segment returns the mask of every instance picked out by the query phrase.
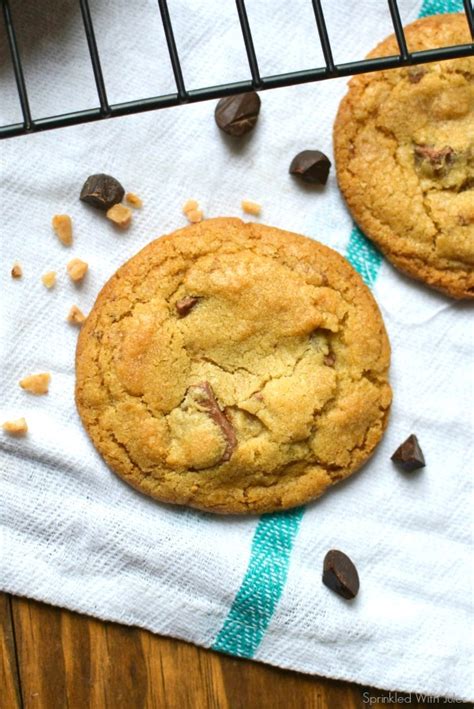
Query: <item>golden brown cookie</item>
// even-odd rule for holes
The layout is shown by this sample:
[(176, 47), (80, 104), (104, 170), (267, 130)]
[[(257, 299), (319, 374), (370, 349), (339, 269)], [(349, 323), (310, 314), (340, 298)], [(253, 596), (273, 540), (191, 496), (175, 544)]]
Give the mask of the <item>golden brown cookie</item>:
[[(392, 263), (402, 271), (456, 298), (474, 298), (474, 56), (465, 58), (356, 76), (350, 81), (348, 93), (341, 103), (335, 125), (334, 140), (338, 182), (354, 218), (366, 235), (373, 240)], [(404, 28), (410, 51), (471, 42), (465, 15), (449, 14), (421, 19)], [(391, 36), (380, 44), (368, 57), (397, 54), (398, 50), (395, 38)]]
[(110, 466), (131, 485), (159, 500), (197, 507), (221, 513), (250, 513), (284, 509), (310, 500), (360, 467), (373, 451), (385, 427), (392, 393), (387, 380), (389, 345), (380, 312), (370, 292), (346, 260), (327, 247), (299, 235), (231, 218), (218, 218), (193, 225), (154, 241), (121, 267), (103, 288), (78, 338), (76, 399), (79, 412), (92, 441)]

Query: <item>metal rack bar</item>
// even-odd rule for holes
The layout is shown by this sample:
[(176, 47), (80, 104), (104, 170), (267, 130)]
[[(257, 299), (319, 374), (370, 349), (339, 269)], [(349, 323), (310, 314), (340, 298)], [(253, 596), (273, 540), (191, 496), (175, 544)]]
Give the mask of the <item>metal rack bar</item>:
[[(253, 89), (264, 90), (323, 80), (329, 76), (343, 77), (361, 73), (397, 68), (405, 64), (414, 65), (432, 61), (437, 61), (474, 55), (474, 43), (413, 52), (408, 52), (396, 0), (388, 0), (395, 32), (401, 54), (339, 64), (334, 64), (330, 43), (320, 1), (312, 0), (318, 30), (326, 65), (322, 67), (264, 77), (260, 76), (256, 55), (244, 0), (236, 0), (237, 8), (252, 78), (244, 81), (200, 88), (186, 91), (166, 0), (158, 0), (169, 53), (178, 92), (169, 94), (109, 105), (89, 7), (88, 0), (79, 0), (100, 103), (100, 107), (32, 120), (21, 62), (8, 0), (0, 0), (4, 17), (17, 88), (24, 120), (8, 126), (0, 126), (0, 138), (6, 138), (99, 120), (105, 117), (115, 117), (222, 97), (245, 92)], [(470, 0), (464, 0), (467, 19), (474, 39), (473, 11)]]
[(181, 102), (186, 102), (187, 95), (181, 67), (170, 16), (167, 4), (167, 0), (158, 0), (158, 3), (161, 15), (167, 45), (171, 63), (179, 98)]
[(392, 21), (398, 45), (400, 50), (400, 54), (403, 62), (409, 62), (409, 55), (403, 28), (396, 0), (388, 0), (389, 7)]
[(3, 0), (2, 5), (3, 14), (13, 68), (15, 80), (17, 87), (20, 103), (24, 121), (24, 132), (29, 132), (32, 128), (32, 120), (27, 91), (23, 73), (19, 50), (8, 0)]
[(328, 34), (323, 12), (320, 0), (312, 0), (313, 9), (316, 21), (323, 53), (326, 64), (328, 77), (334, 75), (335, 68)]
[(467, 19), (471, 34), (471, 35), (474, 40), (474, 13), (473, 6), (471, 0), (463, 0), (464, 7)]
[(104, 117), (108, 115), (110, 111), (99, 55), (88, 0), (79, 0), (91, 61), (101, 109), (101, 115)]
[[(190, 90), (183, 99), (177, 93), (111, 105), (109, 115), (111, 117), (125, 116), (166, 107), (176, 106), (185, 103), (193, 103), (245, 92), (256, 88), (251, 80)], [(10, 137), (93, 121), (102, 118), (101, 108), (94, 109), (38, 119), (31, 123), (29, 129), (25, 129), (25, 125), (21, 123), (0, 127), (0, 138)], [(327, 79), (327, 67), (315, 69), (270, 76), (262, 78), (259, 89), (265, 90)], [(383, 57), (335, 65), (335, 76), (342, 77), (362, 73), (399, 67), (402, 59), (398, 56)], [(410, 55), (410, 64), (415, 64), (474, 55), (474, 44), (466, 44), (434, 50), (426, 50), (415, 52)]]
[(253, 88), (257, 89), (261, 88), (261, 81), (258, 64), (251, 31), (244, 0), (236, 0), (236, 5), (243, 37), (252, 79)]

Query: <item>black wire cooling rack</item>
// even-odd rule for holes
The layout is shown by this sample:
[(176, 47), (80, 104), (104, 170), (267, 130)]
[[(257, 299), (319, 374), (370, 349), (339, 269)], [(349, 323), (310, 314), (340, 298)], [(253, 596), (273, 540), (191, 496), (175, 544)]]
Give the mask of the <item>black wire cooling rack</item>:
[[(23, 122), (0, 127), (0, 138), (4, 138), (120, 116), (221, 97), (251, 90), (263, 90), (367, 72), (466, 56), (474, 55), (474, 43), (414, 52), (408, 51), (399, 11), (396, 0), (387, 0), (400, 54), (392, 56), (335, 64), (320, 0), (311, 0), (315, 19), (315, 29), (318, 33), (326, 66), (306, 70), (264, 77), (260, 75), (258, 62), (244, 0), (236, 0), (236, 7), (248, 60), (251, 78), (245, 81), (189, 90), (185, 86), (171, 20), (166, 0), (157, 0), (172, 68), (176, 85), (176, 92), (112, 105), (108, 102), (106, 89), (88, 0), (78, 0), (80, 7), (99, 100), (99, 107), (53, 116), (33, 118), (30, 109), (26, 84), (9, 0), (0, 0), (17, 89), (23, 117)], [(471, 34), (474, 40), (474, 15), (471, 0), (463, 0), (464, 7)]]

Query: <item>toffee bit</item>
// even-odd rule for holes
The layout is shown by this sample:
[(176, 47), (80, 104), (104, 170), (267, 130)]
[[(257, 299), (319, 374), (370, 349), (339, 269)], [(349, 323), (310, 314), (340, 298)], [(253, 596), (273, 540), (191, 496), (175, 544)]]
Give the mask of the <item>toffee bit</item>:
[(70, 215), (65, 214), (54, 215), (52, 221), (52, 226), (55, 233), (61, 243), (66, 246), (71, 246), (73, 238), (72, 235), (72, 221)]
[(14, 436), (22, 436), (26, 434), (28, 430), (27, 422), (24, 417), (22, 417), (16, 420), (5, 421), (2, 425), (3, 430), (7, 433)]
[(125, 200), (132, 206), (139, 209), (143, 206), (143, 202), (141, 198), (137, 195), (134, 193), (128, 192), (125, 196)]
[(187, 215), (188, 211), (193, 211), (198, 209), (199, 205), (197, 201), (193, 199), (188, 199), (182, 208), (183, 214)]
[(126, 229), (130, 225), (132, 218), (132, 212), (130, 208), (119, 203), (112, 206), (106, 213), (106, 217), (117, 226), (122, 229)]
[(85, 276), (88, 270), (88, 264), (80, 259), (76, 258), (68, 262), (67, 267), (67, 271), (72, 281), (77, 282), (82, 280)]
[(23, 378), (19, 383), (21, 388), (30, 393), (37, 395), (43, 395), (48, 393), (51, 377), (49, 373), (40, 373), (38, 374), (30, 375)]
[(76, 305), (72, 305), (67, 316), (67, 321), (74, 325), (80, 326), (86, 321), (86, 317), (82, 311)]
[(18, 279), (22, 277), (23, 273), (22, 269), (19, 263), (15, 262), (11, 270), (11, 277), (14, 279)]
[(54, 287), (56, 283), (56, 272), (52, 271), (50, 271), (42, 275), (41, 279), (44, 286), (48, 289), (50, 289)]
[(262, 208), (261, 205), (255, 202), (247, 200), (242, 200), (241, 205), (242, 210), (246, 213), (255, 216), (260, 216)]

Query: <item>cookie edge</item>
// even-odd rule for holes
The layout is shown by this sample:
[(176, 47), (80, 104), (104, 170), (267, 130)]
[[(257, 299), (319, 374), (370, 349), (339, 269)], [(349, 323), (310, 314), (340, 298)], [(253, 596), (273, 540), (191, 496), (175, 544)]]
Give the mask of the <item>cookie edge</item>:
[[(474, 287), (469, 282), (472, 278), (472, 270), (462, 269), (452, 272), (436, 268), (415, 257), (398, 255), (382, 244), (377, 234), (381, 228), (380, 221), (370, 214), (360, 214), (358, 203), (351, 199), (351, 187), (352, 179), (343, 167), (349, 148), (344, 137), (346, 126), (352, 124), (352, 99), (363, 80), (369, 80), (380, 72), (362, 74), (352, 78), (348, 83), (348, 91), (340, 102), (333, 128), (333, 139), (336, 175), (339, 188), (352, 217), (366, 237), (372, 241), (392, 265), (408, 276), (454, 299), (461, 300), (474, 300)], [(447, 21), (458, 23), (464, 17), (463, 13), (447, 13), (417, 19), (404, 28), (408, 43), (411, 35), (420, 27), (429, 27), (435, 30)], [(393, 54), (392, 48), (396, 41), (395, 34), (385, 37), (366, 57), (372, 58)], [(388, 239), (398, 236), (391, 230)]]
[[(368, 462), (382, 438), (388, 424), (391, 407), (392, 391), (388, 377), (390, 365), (390, 343), (379, 307), (372, 293), (346, 258), (333, 249), (312, 238), (270, 226), (257, 224), (230, 217), (217, 217), (195, 225), (187, 226), (152, 240), (123, 264), (117, 270), (102, 287), (78, 337), (75, 359), (76, 372), (75, 393), (76, 407), (85, 430), (94, 447), (112, 472), (143, 495), (164, 503), (191, 507), (206, 512), (225, 515), (233, 514), (250, 515), (282, 511), (306, 504), (318, 498), (328, 489), (357, 472)], [(270, 236), (276, 230), (279, 238), (283, 237), (286, 244), (299, 247), (303, 244), (324, 254), (344, 276), (350, 290), (365, 301), (374, 314), (380, 326), (382, 370), (381, 378), (389, 396), (389, 403), (383, 414), (366, 433), (367, 447), (355, 454), (353, 463), (335, 480), (321, 466), (321, 474), (316, 474), (316, 484), (303, 496), (298, 486), (293, 486), (290, 495), (283, 506), (276, 503), (277, 494), (266, 501), (259, 500), (250, 507), (246, 504), (234, 501), (229, 505), (202, 503), (191, 498), (177, 500), (163, 494), (157, 495), (143, 484), (147, 476), (135, 465), (140, 474), (139, 480), (135, 480), (118, 462), (100, 448), (99, 441), (87, 420), (87, 410), (79, 403), (78, 391), (79, 387), (78, 374), (81, 359), (87, 346), (89, 337), (95, 326), (101, 305), (111, 297), (117, 284), (133, 266), (133, 262), (140, 256), (145, 256), (147, 252), (163, 246), (186, 231), (186, 238), (192, 238), (192, 233), (211, 228), (226, 226), (230, 224), (248, 229), (261, 238), (266, 234)], [(316, 469), (316, 464), (311, 464), (308, 469)], [(323, 472), (326, 479), (320, 480)]]

